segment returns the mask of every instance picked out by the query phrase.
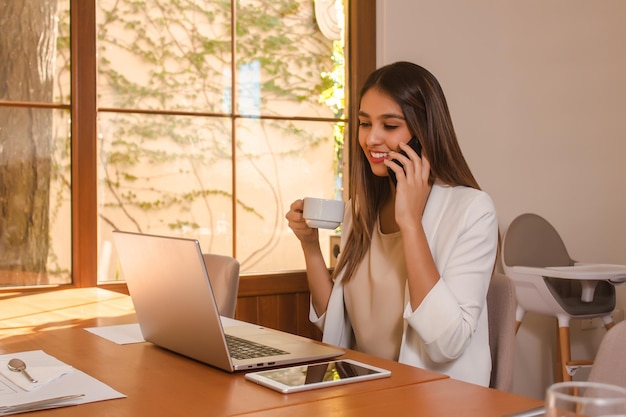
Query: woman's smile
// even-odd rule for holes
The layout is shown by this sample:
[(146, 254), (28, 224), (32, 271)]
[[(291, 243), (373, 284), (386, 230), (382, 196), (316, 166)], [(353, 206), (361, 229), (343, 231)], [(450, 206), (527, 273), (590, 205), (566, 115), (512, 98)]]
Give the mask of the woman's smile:
[(370, 151), (369, 156), (370, 162), (375, 164), (379, 163), (383, 163), (384, 160), (388, 158), (389, 153), (387, 152), (382, 152)]

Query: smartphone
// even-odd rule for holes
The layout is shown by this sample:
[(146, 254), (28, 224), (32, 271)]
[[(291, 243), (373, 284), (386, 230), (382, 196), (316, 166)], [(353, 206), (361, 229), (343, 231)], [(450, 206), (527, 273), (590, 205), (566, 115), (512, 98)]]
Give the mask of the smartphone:
[[(407, 144), (421, 157), (421, 153), (422, 147), (419, 141), (416, 136), (413, 136)], [(391, 168), (387, 168), (389, 175), (393, 181), (394, 185), (397, 185), (397, 180), (395, 172)], [(398, 160), (394, 159), (392, 160), (401, 167), (404, 167)], [(405, 156), (408, 156), (406, 152), (401, 149), (399, 153)]]
[(288, 393), (315, 389), (355, 382), (391, 376), (391, 371), (349, 359), (344, 359), (320, 363), (307, 364), (269, 370), (247, 373), (245, 379), (282, 393)]

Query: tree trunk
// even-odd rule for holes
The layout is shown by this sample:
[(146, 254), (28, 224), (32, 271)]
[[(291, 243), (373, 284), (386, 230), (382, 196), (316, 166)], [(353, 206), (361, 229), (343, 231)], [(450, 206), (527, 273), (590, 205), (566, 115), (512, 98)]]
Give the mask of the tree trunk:
[[(42, 273), (46, 271), (49, 241), (49, 202), (53, 130), (53, 110), (22, 107), (0, 107), (0, 270), (10, 270)], [(53, 84), (56, 49), (56, 0), (1, 0), (0, 5), (0, 100), (10, 101), (51, 103), (53, 98)]]

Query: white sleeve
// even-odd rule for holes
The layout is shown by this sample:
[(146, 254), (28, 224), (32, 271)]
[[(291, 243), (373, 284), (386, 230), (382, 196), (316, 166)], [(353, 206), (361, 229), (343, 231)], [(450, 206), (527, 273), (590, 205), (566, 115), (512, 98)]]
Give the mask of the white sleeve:
[(461, 356), (470, 342), (478, 323), (479, 318), (486, 304), (486, 296), (494, 265), (498, 242), (498, 225), (493, 203), (487, 194), (480, 192), (467, 207), (454, 234), (440, 237), (446, 248), (445, 260), (439, 260), (438, 267), (441, 278), (428, 294), (416, 310), (412, 311), (410, 302), (405, 309), (404, 316), (408, 323), (418, 334), (423, 342), (423, 348), (434, 362), (448, 362)]

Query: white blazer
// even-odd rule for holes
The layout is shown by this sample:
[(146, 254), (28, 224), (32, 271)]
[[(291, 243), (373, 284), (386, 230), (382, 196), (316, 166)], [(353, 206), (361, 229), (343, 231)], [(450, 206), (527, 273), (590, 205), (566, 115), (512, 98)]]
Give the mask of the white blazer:
[[(434, 183), (424, 213), (422, 222), (431, 251), (441, 278), (414, 312), (408, 300), (408, 285), (405, 291), (404, 329), (399, 358), (400, 362), (446, 374), (450, 377), (485, 386), (489, 384), (491, 368), (486, 300), (486, 296), (495, 261), (498, 242), (498, 226), (495, 208), (491, 199), (485, 192), (462, 186), (453, 187)], [(347, 348), (353, 348), (353, 335), (350, 321), (345, 312), (341, 274), (336, 280), (331, 293), (327, 311), (319, 318), (311, 305), (309, 319), (323, 331), (323, 342)], [(347, 210), (344, 218), (341, 248), (343, 248), (351, 226), (351, 211)]]

